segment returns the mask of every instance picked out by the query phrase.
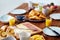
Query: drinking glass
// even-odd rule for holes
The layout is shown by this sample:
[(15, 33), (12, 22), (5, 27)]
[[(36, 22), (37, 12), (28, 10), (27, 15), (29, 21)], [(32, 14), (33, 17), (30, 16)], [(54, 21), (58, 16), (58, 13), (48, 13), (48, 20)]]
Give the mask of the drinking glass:
[(20, 35), (20, 40), (29, 40), (31, 35), (31, 33), (29, 32), (23, 32), (25, 31), (22, 32), (18, 35)]
[(39, 3), (38, 9), (39, 7), (40, 12), (42, 12), (43, 7), (43, 3)]
[(52, 22), (52, 21), (51, 17), (49, 20), (47, 17), (45, 23), (46, 27), (51, 26)]
[(15, 25), (15, 19), (13, 18), (9, 20), (9, 26), (11, 26)]

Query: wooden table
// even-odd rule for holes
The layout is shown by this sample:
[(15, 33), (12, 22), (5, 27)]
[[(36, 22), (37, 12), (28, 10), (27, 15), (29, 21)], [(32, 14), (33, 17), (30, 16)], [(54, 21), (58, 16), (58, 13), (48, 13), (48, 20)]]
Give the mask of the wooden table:
[[(45, 37), (46, 40), (60, 40), (60, 37), (53, 37), (44, 35), (44, 33), (41, 34)], [(45, 27), (45, 22), (37, 23), (30, 22), (33, 24), (42, 29), (46, 28)], [(27, 3), (23, 3), (22, 5), (16, 8), (17, 9), (24, 9), (28, 11), (27, 8), (28, 10), (28, 4)], [(60, 27), (60, 21), (53, 20), (52, 23), (53, 26), (57, 26)], [(56, 12), (60, 13), (60, 8), (59, 6), (58, 10), (55, 11), (56, 14)], [(1, 21), (0, 23), (0, 26), (5, 25), (5, 24), (4, 25)], [(13, 16), (17, 16), (15, 15), (11, 14)], [(9, 24), (6, 24), (6, 26), (7, 25)]]

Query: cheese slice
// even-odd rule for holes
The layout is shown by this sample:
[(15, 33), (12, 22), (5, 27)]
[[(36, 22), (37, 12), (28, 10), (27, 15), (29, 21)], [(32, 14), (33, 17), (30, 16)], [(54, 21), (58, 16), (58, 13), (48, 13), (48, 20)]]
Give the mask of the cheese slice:
[(27, 27), (22, 24), (20, 24), (16, 26), (21, 29), (21, 28), (24, 29), (29, 29)]

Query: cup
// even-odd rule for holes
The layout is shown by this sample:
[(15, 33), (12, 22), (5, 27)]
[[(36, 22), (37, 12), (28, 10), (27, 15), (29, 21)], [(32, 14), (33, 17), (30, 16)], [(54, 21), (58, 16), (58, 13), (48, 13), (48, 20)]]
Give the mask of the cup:
[(17, 21), (13, 18), (9, 20), (9, 26), (11, 26), (15, 25), (15, 21)]
[(46, 22), (46, 27), (47, 27), (51, 26), (52, 22), (52, 19), (48, 19), (47, 17), (45, 24)]
[(42, 12), (43, 7), (41, 6), (39, 6), (40, 13), (41, 12)]
[(44, 5), (44, 4), (39, 2), (39, 6), (38, 7), (40, 11), (41, 13)]
[(25, 31), (22, 32), (18, 35), (20, 35), (20, 40), (29, 40), (31, 35), (31, 33), (29, 32), (23, 32)]
[(17, 20), (21, 21), (25, 21), (25, 16), (16, 16)]

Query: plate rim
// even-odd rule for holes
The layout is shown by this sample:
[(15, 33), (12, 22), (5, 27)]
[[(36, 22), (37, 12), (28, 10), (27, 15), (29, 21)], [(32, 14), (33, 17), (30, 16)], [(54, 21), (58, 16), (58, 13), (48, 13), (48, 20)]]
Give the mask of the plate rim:
[(44, 22), (46, 20), (44, 19), (40, 20), (36, 20), (30, 19), (26, 17), (25, 18), (26, 20), (30, 22), (37, 22), (35, 23)]
[[(8, 23), (9, 20), (7, 21), (0, 19), (0, 21), (4, 23)], [(12, 18), (13, 17), (9, 15), (5, 15), (6, 16), (8, 16)], [(1, 17), (2, 17), (2, 16), (1, 15)], [(4, 16), (4, 15), (3, 15), (3, 16)]]
[[(57, 35), (50, 35), (45, 33), (44, 31), (45, 27), (43, 30), (43, 33), (49, 36), (59, 36)], [(56, 29), (57, 26), (49, 26), (51, 27), (55, 27)], [(47, 27), (46, 26), (46, 28), (47, 28)], [(58, 27), (58, 28), (59, 28), (60, 27)]]
[(60, 20), (60, 19), (56, 19), (52, 17), (51, 16), (53, 15), (60, 14), (60, 13), (54, 13), (50, 15), (50, 18), (54, 19), (55, 20)]
[[(25, 14), (27, 11), (24, 9), (15, 9), (10, 12), (12, 14)], [(25, 12), (23, 13), (15, 13), (13, 12), (17, 10), (23, 10)]]

